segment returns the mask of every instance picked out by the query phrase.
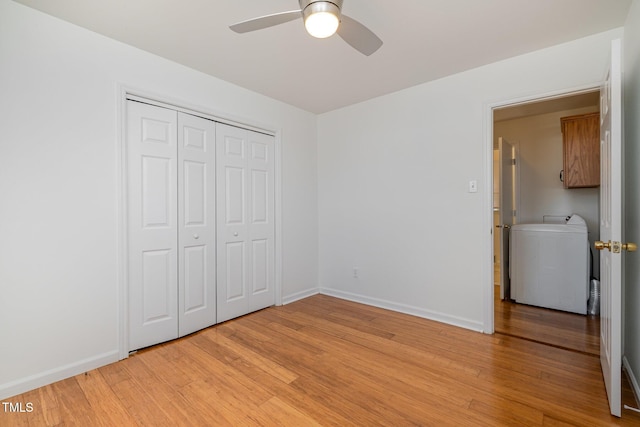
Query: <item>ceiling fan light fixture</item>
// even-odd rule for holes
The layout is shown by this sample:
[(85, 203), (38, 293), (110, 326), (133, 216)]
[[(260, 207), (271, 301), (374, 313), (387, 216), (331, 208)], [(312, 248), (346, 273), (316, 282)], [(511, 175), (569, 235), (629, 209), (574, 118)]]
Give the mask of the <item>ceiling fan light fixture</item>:
[(341, 13), (343, 0), (298, 0), (300, 9), (266, 15), (237, 23), (230, 26), (231, 30), (237, 33), (244, 33), (263, 29), (286, 23), (302, 17), (307, 31), (312, 36), (318, 38), (327, 38), (337, 32), (341, 39), (363, 55), (369, 56), (378, 50), (383, 44), (380, 38), (364, 25), (352, 18)]
[(340, 22), (340, 8), (333, 3), (328, 1), (319, 1), (309, 4), (303, 11), (304, 22), (307, 32), (312, 36), (318, 38), (327, 38), (334, 34), (338, 29)]

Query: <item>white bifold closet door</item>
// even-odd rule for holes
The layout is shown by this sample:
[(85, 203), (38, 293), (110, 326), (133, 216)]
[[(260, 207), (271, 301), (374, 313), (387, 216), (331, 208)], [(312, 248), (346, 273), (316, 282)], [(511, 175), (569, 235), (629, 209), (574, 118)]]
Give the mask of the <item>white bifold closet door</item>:
[(168, 109), (128, 100), (127, 108), (128, 264), (129, 312), (129, 350), (133, 350), (182, 336), (216, 323), (215, 194), (215, 122)]
[(274, 156), (275, 145), (273, 136), (217, 123), (217, 215), (218, 219), (217, 254), (218, 263), (217, 278), (217, 321), (221, 322), (274, 304), (275, 261)]
[(216, 241), (215, 154), (215, 122), (188, 114), (178, 113), (178, 246), (179, 250), (178, 267), (179, 335), (183, 336), (212, 325), (216, 323)]

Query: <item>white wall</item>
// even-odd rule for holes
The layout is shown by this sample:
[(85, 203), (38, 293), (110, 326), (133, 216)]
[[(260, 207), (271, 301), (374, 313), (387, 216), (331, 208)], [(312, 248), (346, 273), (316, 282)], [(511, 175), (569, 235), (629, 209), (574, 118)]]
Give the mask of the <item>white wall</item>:
[(104, 37), (7, 0), (0, 0), (0, 199), (0, 394), (0, 398), (115, 360), (118, 348), (119, 231), (118, 131), (118, 83), (171, 98), (192, 106), (251, 124), (264, 125), (280, 131), (282, 146), (282, 180), (283, 296), (285, 301), (317, 291), (317, 229), (316, 116)]
[[(603, 76), (612, 39), (622, 35), (619, 29), (495, 63), (321, 115), (318, 124), (320, 282), (323, 292), (401, 310), (482, 331), (491, 315), (485, 308), (491, 285), (491, 182), (492, 140), (486, 140), (491, 133), (489, 106), (512, 100), (597, 84)], [(467, 193), (468, 181), (478, 179), (479, 193)], [(359, 278), (353, 278), (353, 267), (359, 267)]]
[[(562, 111), (496, 122), (494, 126), (494, 137), (502, 136), (518, 146), (520, 163), (519, 170), (519, 190), (520, 198), (518, 219), (519, 223), (542, 223), (544, 215), (566, 216), (575, 213), (587, 220), (589, 242), (593, 242), (599, 238), (599, 188), (565, 189), (558, 176), (563, 167), (563, 145), (560, 118), (598, 111), (598, 106), (578, 109)], [(594, 260), (594, 271), (598, 278), (599, 266), (599, 259), (597, 251), (593, 250)]]
[[(623, 57), (624, 75), (624, 139), (625, 195), (625, 220), (623, 232), (623, 240), (640, 244), (640, 77), (640, 0), (634, 0), (627, 18), (624, 29)], [(624, 254), (625, 285), (624, 290), (624, 329), (625, 333), (623, 350), (625, 366), (633, 373), (633, 379), (636, 395), (640, 395), (640, 388), (638, 384), (640, 375), (640, 252)]]

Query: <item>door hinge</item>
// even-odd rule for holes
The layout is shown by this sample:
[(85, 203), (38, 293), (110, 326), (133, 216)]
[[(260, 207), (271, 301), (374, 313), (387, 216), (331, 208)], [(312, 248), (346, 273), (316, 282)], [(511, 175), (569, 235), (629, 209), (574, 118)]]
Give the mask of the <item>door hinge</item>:
[(518, 211), (514, 210), (512, 212), (512, 217), (516, 217), (517, 216), (517, 212)]

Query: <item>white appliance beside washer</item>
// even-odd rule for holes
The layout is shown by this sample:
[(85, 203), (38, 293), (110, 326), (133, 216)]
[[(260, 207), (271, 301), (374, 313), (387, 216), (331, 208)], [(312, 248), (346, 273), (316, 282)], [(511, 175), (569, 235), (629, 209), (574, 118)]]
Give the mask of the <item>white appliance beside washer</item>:
[(565, 224), (520, 224), (511, 226), (510, 241), (510, 264), (511, 298), (520, 303), (578, 313), (586, 315), (589, 283), (589, 247), (586, 223), (582, 217), (573, 214)]

